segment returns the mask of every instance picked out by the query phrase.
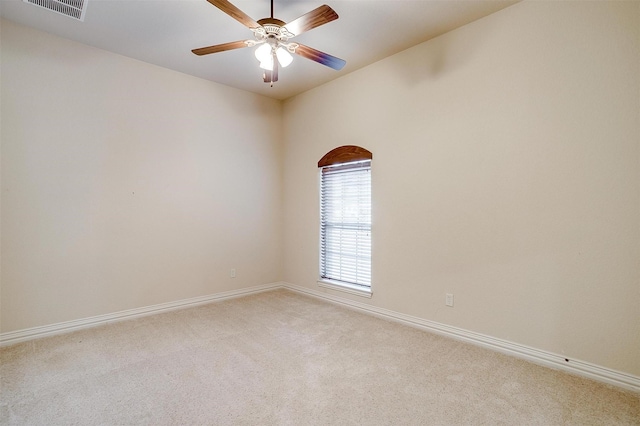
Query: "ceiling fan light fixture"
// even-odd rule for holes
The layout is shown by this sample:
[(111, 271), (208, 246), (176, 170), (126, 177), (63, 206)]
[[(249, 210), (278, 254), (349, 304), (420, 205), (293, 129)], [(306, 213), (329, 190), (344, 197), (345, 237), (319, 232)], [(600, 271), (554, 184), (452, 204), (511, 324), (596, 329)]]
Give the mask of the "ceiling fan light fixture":
[[(302, 44), (289, 42), (289, 39), (337, 19), (338, 15), (332, 8), (326, 5), (320, 6), (288, 23), (273, 17), (273, 0), (271, 0), (271, 17), (255, 21), (235, 6), (228, 0), (206, 0), (211, 4), (239, 22), (253, 32), (255, 40), (244, 40), (209, 46), (192, 50), (193, 53), (199, 56), (247, 47), (258, 46), (253, 53), (264, 71), (263, 82), (272, 84), (278, 80), (278, 64), (285, 68), (293, 62), (292, 53), (337, 70), (341, 70), (346, 63), (345, 61)], [(56, 0), (60, 1), (84, 1), (82, 0)], [(43, 0), (24, 0), (28, 1), (45, 1)]]
[(259, 46), (255, 51), (255, 56), (261, 64), (262, 63), (272, 61), (272, 48), (270, 44), (266, 43), (264, 43)]
[(260, 63), (260, 68), (270, 71), (273, 70), (273, 57), (270, 57), (266, 59), (268, 60), (262, 61)]
[(293, 59), (292, 55), (283, 47), (278, 47), (276, 51), (276, 54), (278, 61), (282, 67), (286, 67), (292, 63)]

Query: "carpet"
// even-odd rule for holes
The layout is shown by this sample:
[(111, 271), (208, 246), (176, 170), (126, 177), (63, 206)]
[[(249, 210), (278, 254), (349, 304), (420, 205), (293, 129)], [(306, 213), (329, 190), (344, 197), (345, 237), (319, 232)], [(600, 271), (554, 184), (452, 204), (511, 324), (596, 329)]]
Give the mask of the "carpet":
[(451, 339), (398, 324), (286, 290), (277, 290), (21, 343), (0, 349), (0, 424), (7, 425), (451, 425), (640, 425), (640, 395)]

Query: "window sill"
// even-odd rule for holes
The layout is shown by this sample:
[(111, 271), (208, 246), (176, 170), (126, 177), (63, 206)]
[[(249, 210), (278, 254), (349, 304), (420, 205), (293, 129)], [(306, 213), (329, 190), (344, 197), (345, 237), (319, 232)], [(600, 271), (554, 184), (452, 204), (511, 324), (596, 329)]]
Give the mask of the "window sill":
[(364, 297), (371, 298), (372, 296), (372, 292), (370, 288), (363, 287), (359, 286), (331, 280), (319, 279), (317, 282), (319, 286), (356, 295)]

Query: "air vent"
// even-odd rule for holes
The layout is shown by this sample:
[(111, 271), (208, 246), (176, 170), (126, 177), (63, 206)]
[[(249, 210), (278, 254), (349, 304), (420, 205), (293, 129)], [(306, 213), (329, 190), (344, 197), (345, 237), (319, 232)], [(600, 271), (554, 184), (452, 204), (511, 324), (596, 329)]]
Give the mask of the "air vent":
[(23, 0), (24, 2), (45, 8), (54, 12), (65, 15), (83, 22), (86, 9), (87, 0)]

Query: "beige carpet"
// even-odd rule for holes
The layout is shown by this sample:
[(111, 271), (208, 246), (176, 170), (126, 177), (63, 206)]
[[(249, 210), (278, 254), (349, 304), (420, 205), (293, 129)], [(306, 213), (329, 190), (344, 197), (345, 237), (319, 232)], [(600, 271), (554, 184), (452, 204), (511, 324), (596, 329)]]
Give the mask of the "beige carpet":
[(0, 350), (1, 397), (0, 423), (4, 425), (132, 425), (206, 425), (244, 424), (333, 425), (471, 425), (475, 424), (536, 425), (592, 425), (640, 424), (640, 395), (539, 366), (490, 351), (366, 315), (291, 292), (281, 290), (19, 344)]

